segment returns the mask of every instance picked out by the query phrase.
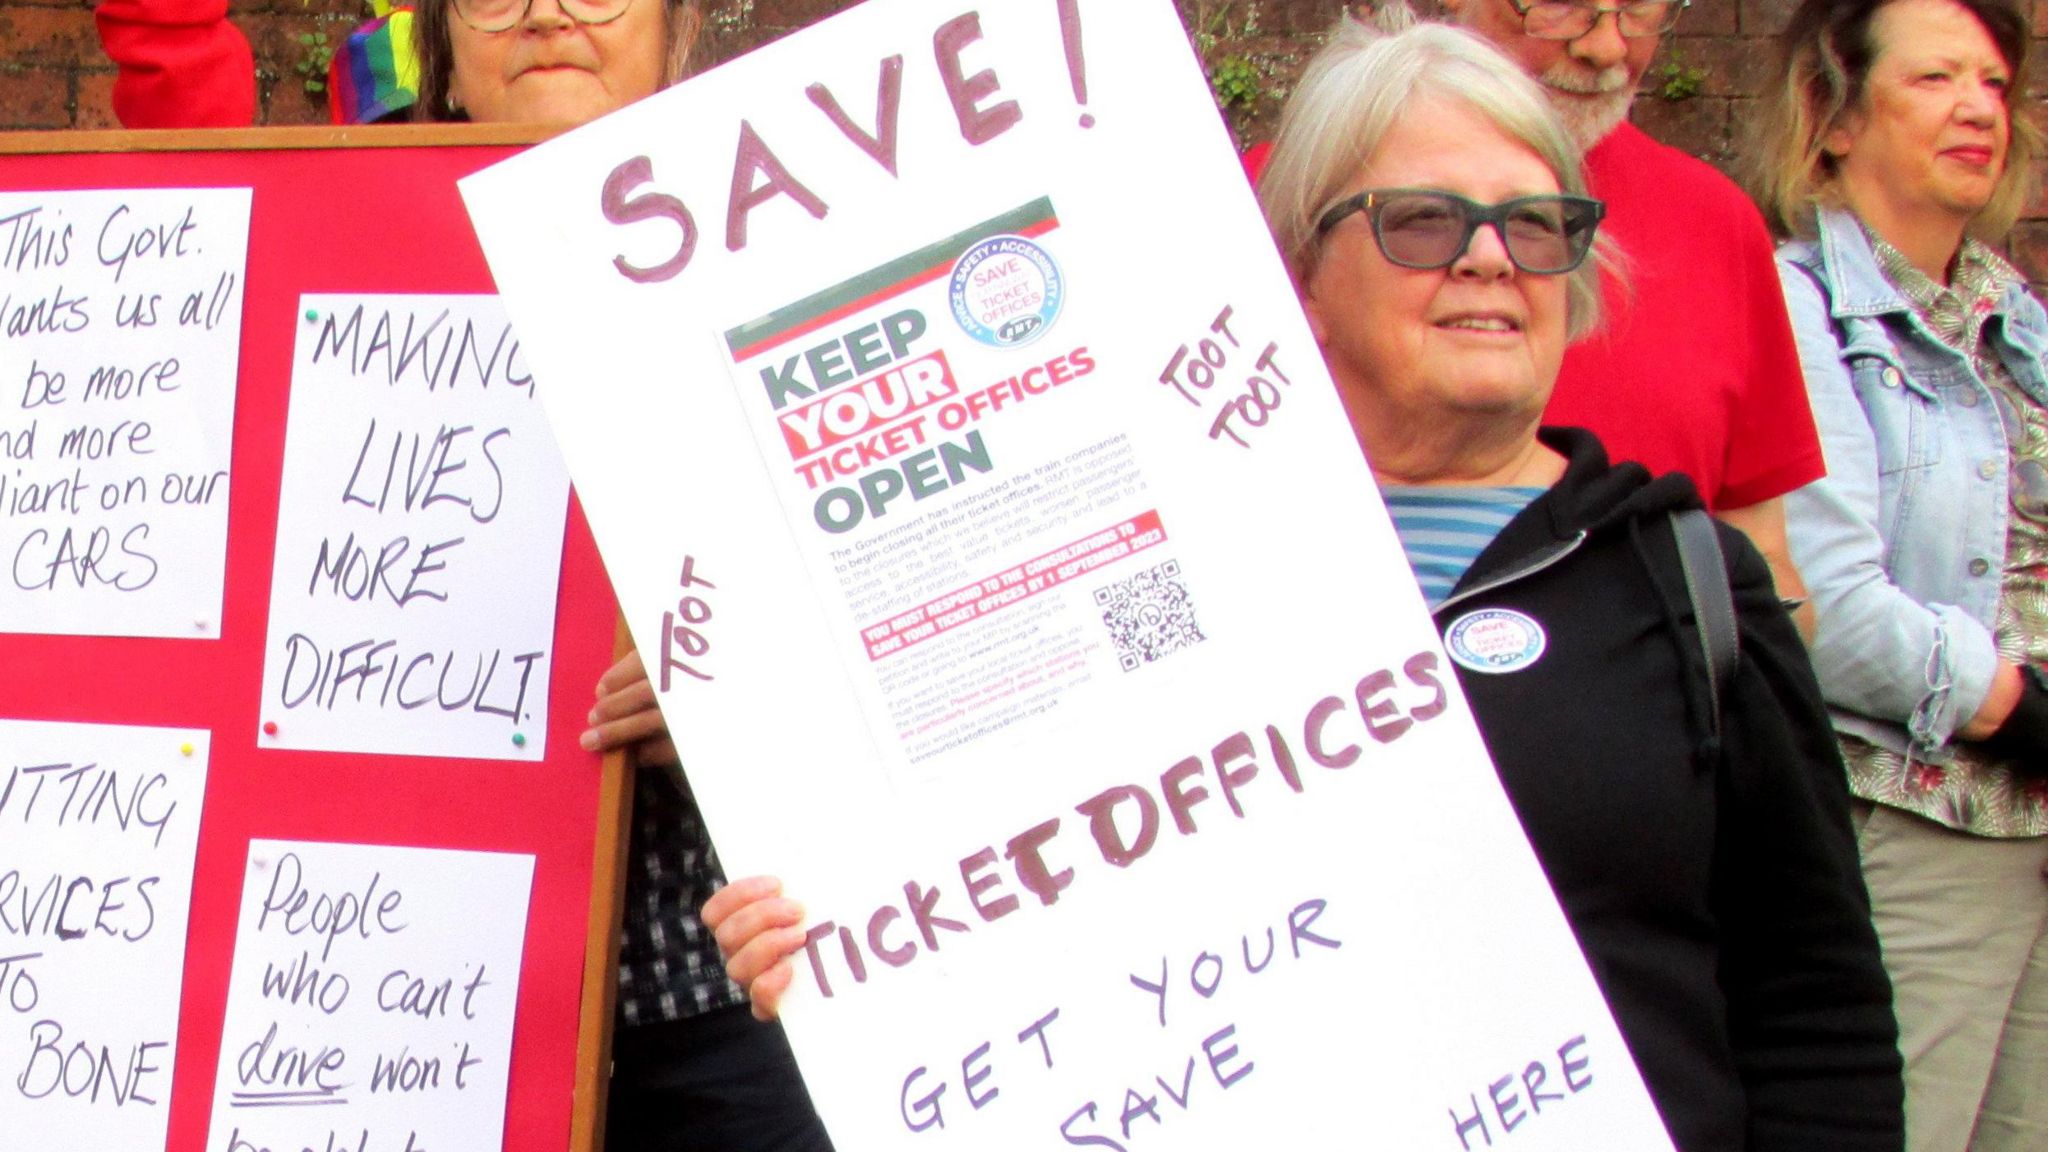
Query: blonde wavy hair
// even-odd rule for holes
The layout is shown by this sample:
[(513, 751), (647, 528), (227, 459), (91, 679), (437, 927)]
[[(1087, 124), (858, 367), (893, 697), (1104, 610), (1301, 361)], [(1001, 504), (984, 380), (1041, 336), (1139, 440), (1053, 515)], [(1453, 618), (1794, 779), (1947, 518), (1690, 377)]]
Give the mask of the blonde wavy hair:
[[(1867, 79), (1880, 51), (1872, 27), (1877, 13), (1894, 0), (1803, 0), (1777, 41), (1770, 75), (1781, 77), (1764, 98), (1744, 165), (1744, 183), (1779, 236), (1811, 236), (1816, 205), (1840, 207), (1836, 158), (1826, 151), (1826, 137), (1848, 117), (1868, 109)], [(1970, 233), (1993, 244), (2007, 234), (2034, 194), (2036, 158), (2041, 155), (2042, 137), (2022, 108), (2010, 107), (2014, 97), (2026, 93), (2030, 35), (2027, 16), (2012, 0), (1949, 0), (1972, 14), (1988, 33), (2011, 73), (2008, 94), (2010, 135), (2005, 168), (1988, 203), (1971, 224)]]

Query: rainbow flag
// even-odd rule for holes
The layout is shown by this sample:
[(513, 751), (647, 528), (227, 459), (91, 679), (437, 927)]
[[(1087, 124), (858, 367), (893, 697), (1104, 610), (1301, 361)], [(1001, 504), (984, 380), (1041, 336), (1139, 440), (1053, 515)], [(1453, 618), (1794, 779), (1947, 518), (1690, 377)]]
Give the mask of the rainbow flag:
[(419, 66), (413, 43), (413, 10), (407, 6), (392, 6), (384, 0), (372, 5), (381, 15), (353, 30), (331, 61), (328, 83), (330, 114), (336, 124), (377, 122), (410, 107), (416, 100)]

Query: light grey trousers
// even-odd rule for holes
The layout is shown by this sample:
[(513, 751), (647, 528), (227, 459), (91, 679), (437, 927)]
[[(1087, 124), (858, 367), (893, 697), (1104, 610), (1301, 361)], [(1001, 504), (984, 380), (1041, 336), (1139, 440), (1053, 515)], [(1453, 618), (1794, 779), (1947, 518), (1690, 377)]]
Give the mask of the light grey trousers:
[(1858, 846), (1892, 983), (1906, 1069), (1907, 1152), (2048, 1152), (2048, 837), (2005, 841), (1962, 834), (1907, 812), (1857, 802)]

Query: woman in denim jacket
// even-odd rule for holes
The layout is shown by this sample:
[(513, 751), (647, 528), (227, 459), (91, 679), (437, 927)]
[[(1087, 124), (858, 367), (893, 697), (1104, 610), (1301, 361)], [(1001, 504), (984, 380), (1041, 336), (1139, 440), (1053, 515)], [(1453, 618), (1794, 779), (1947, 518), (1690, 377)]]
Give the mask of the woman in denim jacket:
[(2012, 0), (1803, 0), (1780, 42), (1781, 88), (1766, 117), (1753, 186), (1768, 215), (1793, 240), (1780, 251), (1781, 273), (1830, 474), (1786, 499), (1791, 547), (1819, 610), (1812, 655), (1839, 734), (1858, 809), (1859, 845), (1894, 988), (1907, 1070), (1909, 1148), (1914, 1152), (2048, 1148), (2048, 713), (2048, 353), (2048, 318), (2020, 275), (1991, 249), (2026, 202), (2036, 139), (2008, 104), (2023, 89), (2028, 22)]

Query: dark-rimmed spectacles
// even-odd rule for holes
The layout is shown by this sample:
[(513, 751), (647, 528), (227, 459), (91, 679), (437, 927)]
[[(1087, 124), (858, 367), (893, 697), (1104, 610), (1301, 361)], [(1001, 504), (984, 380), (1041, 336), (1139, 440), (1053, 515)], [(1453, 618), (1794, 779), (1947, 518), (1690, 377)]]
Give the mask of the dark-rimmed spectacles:
[[(534, 0), (452, 0), (456, 14), (466, 25), (481, 33), (492, 34), (507, 31), (522, 23), (530, 13)], [(554, 0), (562, 12), (577, 23), (585, 26), (607, 24), (616, 20), (629, 8), (633, 0)]]
[(1485, 205), (1451, 193), (1427, 189), (1393, 188), (1367, 190), (1339, 202), (1323, 214), (1316, 228), (1320, 237), (1352, 214), (1365, 215), (1381, 254), (1391, 263), (1420, 271), (1447, 268), (1464, 255), (1479, 227), (1492, 226), (1515, 267), (1527, 273), (1546, 276), (1568, 272), (1580, 265), (1590, 250), (1605, 209), (1602, 201), (1568, 194), (1531, 195)]
[(1637, 0), (1633, 3), (1610, 6), (1593, 3), (1588, 0), (1544, 0), (1526, 4), (1519, 0), (1508, 0), (1522, 18), (1524, 32), (1532, 38), (1559, 41), (1575, 40), (1591, 32), (1605, 13), (1615, 14), (1619, 31), (1624, 38), (1638, 39), (1659, 36), (1674, 28), (1690, 0)]

